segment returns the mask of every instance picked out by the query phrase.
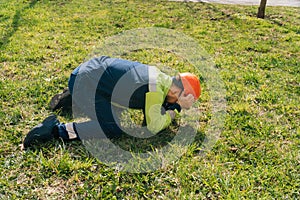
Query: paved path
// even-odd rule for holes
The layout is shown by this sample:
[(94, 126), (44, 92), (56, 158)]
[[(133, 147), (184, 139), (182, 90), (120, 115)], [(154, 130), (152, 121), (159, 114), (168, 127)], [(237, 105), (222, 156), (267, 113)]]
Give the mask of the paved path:
[[(260, 0), (170, 0), (173, 1), (184, 1), (199, 2), (214, 3), (231, 4), (251, 5), (258, 5), (260, 4)], [(296, 7), (300, 7), (300, 0), (267, 0), (267, 6), (285, 6)]]

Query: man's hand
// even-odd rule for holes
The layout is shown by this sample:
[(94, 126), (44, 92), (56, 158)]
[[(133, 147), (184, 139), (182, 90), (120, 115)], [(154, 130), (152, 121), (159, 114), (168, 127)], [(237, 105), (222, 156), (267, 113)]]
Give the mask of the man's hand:
[(194, 96), (191, 94), (190, 94), (186, 96), (184, 96), (184, 91), (183, 91), (180, 96), (177, 102), (181, 107), (181, 108), (188, 109), (192, 106), (195, 100), (194, 101)]
[(175, 111), (171, 110), (166, 111), (169, 113), (172, 120), (174, 120), (176, 116), (176, 115)]

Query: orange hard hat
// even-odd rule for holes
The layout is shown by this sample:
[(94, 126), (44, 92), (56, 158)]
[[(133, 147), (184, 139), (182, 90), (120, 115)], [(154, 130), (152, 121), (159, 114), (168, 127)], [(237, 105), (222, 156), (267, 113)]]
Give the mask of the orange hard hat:
[(191, 94), (194, 96), (195, 100), (199, 98), (201, 93), (201, 89), (200, 82), (197, 76), (191, 73), (187, 72), (183, 73), (179, 73), (179, 75), (181, 79), (182, 84), (184, 88), (184, 91), (186, 95)]

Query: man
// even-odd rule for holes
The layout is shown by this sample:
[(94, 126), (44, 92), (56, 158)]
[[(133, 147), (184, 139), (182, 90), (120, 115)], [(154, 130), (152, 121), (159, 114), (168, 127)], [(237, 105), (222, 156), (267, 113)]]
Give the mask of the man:
[[(46, 142), (55, 138), (60, 138), (67, 140), (80, 139), (79, 130), (88, 129), (96, 122), (100, 125), (101, 129), (107, 138), (113, 138), (121, 136), (124, 133), (120, 127), (120, 123), (115, 114), (117, 107), (123, 107), (137, 109), (142, 109), (144, 114), (144, 124), (150, 132), (154, 134), (159, 132), (169, 126), (171, 122), (182, 109), (189, 109), (199, 97), (201, 92), (200, 83), (197, 77), (190, 73), (179, 73), (176, 77), (171, 77), (163, 73), (155, 67), (136, 62), (103, 56), (98, 58), (94, 58), (82, 64), (73, 71), (69, 80), (69, 90), (64, 91), (64, 93), (56, 95), (52, 100), (50, 104), (53, 110), (61, 108), (70, 108), (72, 103), (71, 96), (78, 109), (92, 120), (90, 122), (74, 123), (75, 122), (64, 124), (59, 122), (55, 115), (48, 116), (43, 122), (32, 129), (27, 135), (22, 145), (26, 148), (38, 143)], [(92, 96), (87, 94), (92, 91)], [(96, 117), (92, 116), (95, 111)]]

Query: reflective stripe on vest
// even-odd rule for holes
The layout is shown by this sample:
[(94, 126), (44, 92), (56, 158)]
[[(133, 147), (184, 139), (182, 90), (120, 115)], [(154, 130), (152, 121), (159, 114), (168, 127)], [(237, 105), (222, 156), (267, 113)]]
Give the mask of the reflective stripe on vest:
[(157, 68), (154, 66), (149, 66), (148, 72), (149, 76), (149, 92), (156, 92), (157, 88), (157, 73), (158, 75)]

